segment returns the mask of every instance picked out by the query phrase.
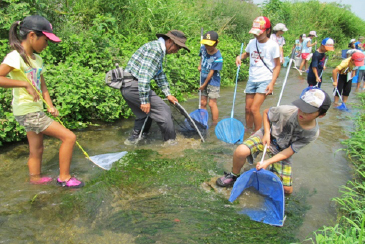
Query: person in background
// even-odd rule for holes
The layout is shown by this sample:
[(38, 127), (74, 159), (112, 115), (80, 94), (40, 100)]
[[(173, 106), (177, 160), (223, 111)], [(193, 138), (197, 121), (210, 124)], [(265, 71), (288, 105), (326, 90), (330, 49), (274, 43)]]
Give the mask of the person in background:
[(19, 124), (25, 127), (26, 132), (29, 144), (29, 154), (28, 165), (30, 177), (30, 183), (37, 184), (45, 184), (52, 181), (52, 178), (47, 176), (41, 177), (41, 169), (43, 152), (44, 148), (43, 143), (43, 137), (46, 135), (57, 138), (62, 141), (59, 151), (59, 167), (60, 173), (57, 179), (56, 183), (62, 187), (77, 188), (81, 187), (85, 184), (70, 175), (70, 166), (73, 152), (73, 148), (76, 142), (76, 137), (74, 133), (49, 117), (44, 112), (42, 97), (48, 106), (47, 111), (54, 116), (58, 116), (59, 112), (53, 105), (43, 74), (45, 71), (43, 60), (37, 53), (41, 53), (48, 45), (48, 41), (56, 43), (61, 42), (60, 38), (54, 35), (52, 26), (48, 20), (41, 16), (33, 15), (25, 18), (21, 21), (14, 22), (10, 28), (9, 35), (9, 41), (12, 51), (7, 55), (0, 66), (0, 87), (9, 88), (13, 88), (13, 94), (12, 107), (15, 118)]
[(326, 55), (324, 54), (328, 51), (334, 51), (334, 40), (328, 37), (324, 39), (323, 39), (321, 43), (321, 46), (314, 52), (311, 63), (309, 67), (309, 73), (308, 71), (307, 81), (309, 86), (316, 86), (321, 87), (322, 81), (321, 77), (323, 72), (326, 68), (324, 62), (325, 64)]
[[(342, 95), (342, 99), (344, 103), (346, 103), (348, 99), (348, 97), (351, 91), (352, 81), (352, 80), (347, 81), (347, 73), (352, 72), (352, 77), (356, 76), (355, 75), (355, 67), (363, 66), (364, 64), (364, 53), (363, 53), (359, 51), (354, 51), (356, 52), (353, 52), (352, 56), (344, 60), (332, 71), (333, 81), (333, 86), (336, 87), (340, 95)], [(337, 92), (336, 92), (334, 100), (335, 105), (341, 105), (337, 102), (339, 101), (339, 96)]]
[(187, 39), (184, 33), (178, 30), (172, 30), (165, 34), (156, 34), (158, 39), (147, 43), (141, 46), (131, 57), (125, 69), (125, 77), (128, 73), (133, 78), (127, 81), (125, 80), (122, 86), (121, 91), (123, 97), (136, 117), (133, 131), (127, 140), (123, 143), (130, 146), (138, 143), (140, 133), (144, 124), (144, 128), (142, 132), (143, 137), (146, 137), (151, 125), (153, 119), (160, 128), (162, 134), (163, 140), (171, 144), (175, 144), (176, 134), (172, 120), (170, 107), (151, 89), (151, 80), (154, 79), (160, 89), (167, 98), (169, 102), (174, 103), (179, 101), (170, 93), (169, 83), (163, 69), (163, 60), (166, 55), (177, 53), (182, 47), (190, 52), (185, 43)]
[(348, 45), (348, 48), (351, 49), (355, 49), (355, 42), (356, 40), (355, 39), (351, 39)]
[(299, 37), (299, 39), (295, 40), (295, 43), (292, 49), (293, 50), (294, 48), (295, 52), (294, 56), (295, 62), (295, 66), (297, 66), (299, 67), (302, 61), (301, 55), (302, 51), (302, 47), (303, 41), (306, 37), (306, 34), (301, 34)]
[(309, 87), (304, 89), (299, 99), (292, 102), (293, 105), (283, 105), (269, 108), (264, 111), (263, 127), (252, 135), (236, 148), (233, 155), (233, 164), (231, 173), (224, 172), (224, 176), (217, 179), (216, 184), (221, 187), (227, 187), (232, 186), (238, 177), (246, 161), (250, 164), (254, 163), (253, 158), (258, 156), (258, 154), (264, 151), (264, 146), (267, 146), (267, 150), (270, 158), (256, 164), (256, 170), (264, 169), (269, 170), (274, 173), (281, 179), (285, 193), (290, 194), (293, 192), (292, 162), (291, 158), (294, 153), (298, 153), (303, 147), (316, 140), (319, 135), (319, 127), (317, 119), (325, 116), (331, 104), (331, 100), (328, 94), (324, 91), (316, 87)]
[(274, 86), (281, 69), (280, 60), (280, 52), (278, 44), (269, 38), (272, 28), (269, 19), (266, 17), (260, 16), (253, 21), (253, 25), (249, 33), (253, 34), (255, 38), (250, 40), (243, 54), (236, 57), (236, 64), (237, 66), (241, 65), (241, 60), (249, 57), (250, 59), (249, 77), (245, 88), (246, 98), (245, 114), (246, 126), (247, 129), (256, 131), (260, 129), (262, 125), (262, 116), (260, 112), (260, 108), (267, 96), (272, 94)]
[[(365, 65), (364, 65), (360, 67), (359, 68), (358, 79), (357, 88), (355, 89), (359, 90), (360, 88), (361, 82), (363, 82), (363, 85), (361, 90), (365, 90)], [(365, 55), (365, 51), (362, 51), (364, 55)]]
[(360, 50), (362, 50), (362, 45), (363, 47), (362, 42), (364, 38), (365, 37), (360, 36), (362, 37), (359, 37), (357, 42), (355, 42), (355, 49)]
[(218, 124), (219, 112), (217, 105), (217, 99), (219, 96), (221, 76), (220, 75), (220, 70), (222, 70), (223, 64), (223, 60), (222, 56), (220, 52), (217, 48), (218, 40), (218, 34), (214, 31), (209, 31), (204, 34), (202, 39), (201, 44), (205, 44), (200, 48), (200, 53), (201, 59), (199, 64), (198, 69), (201, 73), (200, 90), (202, 91), (201, 104), (201, 109), (206, 109), (208, 98), (209, 96), (209, 105), (212, 115), (213, 124)]
[(273, 27), (273, 34), (271, 34), (270, 39), (278, 43), (280, 50), (280, 63), (283, 63), (284, 60), (283, 47), (285, 44), (285, 38), (282, 36), (284, 32), (288, 31), (288, 30), (285, 25), (286, 24), (280, 23), (279, 23)]
[[(317, 44), (316, 40), (313, 44), (312, 41), (313, 37), (317, 37), (316, 32), (311, 30), (307, 38), (303, 40), (302, 57), (302, 62), (299, 68), (299, 71), (302, 72), (307, 71), (308, 62), (311, 58), (312, 54), (312, 46), (316, 45)], [(305, 70), (301, 70), (303, 69), (304, 66), (305, 68)]]

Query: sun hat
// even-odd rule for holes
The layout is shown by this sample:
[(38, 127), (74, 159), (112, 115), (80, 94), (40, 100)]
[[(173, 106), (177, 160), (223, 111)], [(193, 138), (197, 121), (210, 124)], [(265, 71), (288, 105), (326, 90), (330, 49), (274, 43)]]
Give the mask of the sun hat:
[(303, 90), (301, 96), (300, 94), (300, 98), (292, 102), (292, 104), (299, 108), (302, 112), (307, 113), (313, 113), (319, 111), (319, 109), (325, 110), (326, 111), (330, 108), (331, 104), (331, 99), (327, 93), (321, 89), (320, 88), (312, 87), (308, 87)]
[(310, 35), (317, 37), (316, 32), (317, 31), (310, 31), (309, 34)]
[(280, 23), (276, 24), (273, 28), (274, 31), (285, 31), (283, 32), (287, 31), (288, 31), (288, 30), (285, 25), (286, 24)]
[(209, 31), (203, 35), (203, 40), (202, 38), (201, 44), (205, 44), (209, 46), (213, 46), (218, 40), (218, 34), (214, 31)]
[(365, 55), (361, 52), (354, 52), (351, 57), (354, 62), (355, 66), (364, 66), (364, 59)]
[(355, 39), (351, 39), (350, 42), (351, 43), (357, 41)]
[(20, 30), (25, 29), (42, 32), (50, 41), (55, 42), (61, 42), (61, 39), (58, 37), (53, 33), (53, 29), (51, 23), (45, 18), (41, 16), (37, 15), (33, 15), (25, 18), (20, 22)]
[(265, 30), (271, 27), (271, 24), (268, 18), (263, 16), (258, 16), (253, 22), (253, 24), (251, 30), (250, 29), (249, 33), (257, 35), (261, 35)]
[(302, 38), (306, 38), (306, 34), (302, 34)]
[(333, 39), (332, 39), (328, 37), (324, 39), (323, 39), (321, 43), (325, 48), (328, 51), (334, 51), (334, 43)]
[(175, 44), (185, 49), (189, 52), (191, 52), (190, 51), (185, 44), (187, 39), (182, 31), (176, 30), (172, 30), (165, 34), (156, 34), (157, 38), (162, 37), (167, 37), (171, 39)]

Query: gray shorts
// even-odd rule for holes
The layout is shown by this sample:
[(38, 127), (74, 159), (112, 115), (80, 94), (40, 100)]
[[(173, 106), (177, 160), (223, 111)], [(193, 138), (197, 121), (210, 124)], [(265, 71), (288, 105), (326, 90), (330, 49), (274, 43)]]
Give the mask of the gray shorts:
[(46, 129), (50, 126), (53, 121), (52, 119), (47, 116), (44, 112), (33, 112), (25, 115), (17, 116), (15, 116), (15, 118), (19, 124), (25, 127), (26, 132), (31, 131), (36, 132), (34, 133), (38, 134)]
[(216, 99), (220, 97), (219, 95), (220, 89), (220, 87), (209, 85), (207, 85), (203, 91), (202, 89), (202, 94), (200, 95), (205, 96), (206, 96), (212, 99)]

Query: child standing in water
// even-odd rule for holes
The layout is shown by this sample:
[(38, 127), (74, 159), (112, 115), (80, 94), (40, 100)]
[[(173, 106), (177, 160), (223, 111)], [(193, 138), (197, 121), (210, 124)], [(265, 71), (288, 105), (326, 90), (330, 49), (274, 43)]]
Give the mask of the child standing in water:
[(204, 34), (201, 44), (205, 44), (201, 47), (200, 52), (201, 60), (198, 69), (201, 73), (201, 85), (199, 89), (202, 91), (201, 106), (202, 109), (206, 109), (209, 96), (209, 106), (211, 110), (212, 116), (213, 124), (218, 124), (219, 111), (217, 105), (217, 99), (219, 96), (221, 76), (220, 75), (220, 70), (222, 70), (223, 63), (223, 59), (221, 53), (217, 48), (218, 40), (218, 34), (213, 31), (209, 31)]
[[(48, 46), (48, 40), (57, 43), (61, 41), (53, 32), (52, 26), (48, 20), (40, 16), (35, 15), (26, 17), (21, 21), (14, 22), (10, 28), (9, 35), (9, 41), (12, 51), (7, 55), (0, 66), (0, 86), (6, 88), (13, 88), (13, 94), (12, 107), (14, 115), (19, 124), (25, 127), (29, 144), (29, 154), (28, 165), (30, 176), (30, 183), (37, 184), (44, 184), (52, 181), (52, 177), (41, 177), (41, 169), (43, 149), (43, 134), (61, 139), (62, 143), (59, 152), (59, 163), (60, 173), (57, 180), (57, 184), (64, 187), (78, 188), (83, 186), (83, 183), (70, 175), (70, 166), (74, 145), (76, 141), (75, 134), (50, 118), (43, 113), (43, 102), (39, 95), (40, 93), (48, 105), (48, 112), (54, 116), (58, 116), (59, 112), (53, 105), (43, 75), (45, 70), (42, 58), (34, 52), (39, 53)], [(11, 78), (6, 78), (8, 74)]]
[(245, 91), (246, 95), (246, 99), (245, 116), (247, 129), (252, 129), (256, 131), (260, 129), (262, 125), (262, 116), (260, 112), (260, 108), (266, 98), (266, 96), (272, 94), (276, 80), (280, 72), (281, 65), (280, 62), (280, 54), (279, 45), (274, 41), (269, 38), (271, 33), (271, 25), (269, 19), (266, 17), (261, 16), (254, 19), (253, 26), (249, 33), (253, 34), (255, 38), (251, 40), (247, 46), (245, 51), (241, 56), (237, 56), (236, 61), (237, 66), (241, 65), (241, 60), (250, 57), (249, 79), (248, 80)]

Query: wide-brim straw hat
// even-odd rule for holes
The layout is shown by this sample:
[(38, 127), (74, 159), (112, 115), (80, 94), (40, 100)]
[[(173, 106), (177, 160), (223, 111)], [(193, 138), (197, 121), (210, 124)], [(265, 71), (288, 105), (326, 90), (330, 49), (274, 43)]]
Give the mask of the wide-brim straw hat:
[(185, 44), (187, 39), (182, 31), (176, 30), (172, 30), (165, 34), (156, 34), (157, 38), (162, 37), (167, 37), (171, 39), (174, 43), (190, 52), (190, 51), (186, 45)]

